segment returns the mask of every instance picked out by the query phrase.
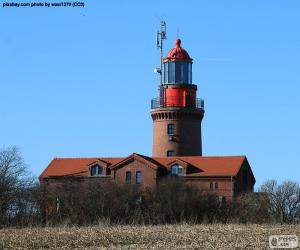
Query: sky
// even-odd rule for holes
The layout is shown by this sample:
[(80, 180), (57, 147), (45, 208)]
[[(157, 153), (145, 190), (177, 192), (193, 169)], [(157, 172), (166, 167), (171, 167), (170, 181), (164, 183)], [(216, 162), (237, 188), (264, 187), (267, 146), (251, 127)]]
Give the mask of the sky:
[(300, 1), (247, 0), (243, 1), (220, 0), (160, 1), (106, 1), (86, 0), (84, 8), (59, 7), (47, 8), (14, 7), (4, 8), (0, 0), (0, 147), (18, 146), (30, 170), (37, 177), (54, 157), (124, 157), (134, 152), (147, 155), (152, 154), (152, 121), (150, 115), (150, 99), (157, 96), (158, 75), (153, 73), (153, 69), (159, 65), (159, 52), (156, 47), (156, 35), (161, 19), (167, 22), (167, 39), (164, 45), (165, 54), (173, 47), (177, 35), (182, 39), (182, 45), (194, 60), (193, 67), (193, 82), (198, 85), (198, 97), (205, 99), (205, 114), (202, 124), (203, 156), (246, 155), (256, 178), (256, 188), (268, 179), (300, 181), (300, 111), (300, 30)]

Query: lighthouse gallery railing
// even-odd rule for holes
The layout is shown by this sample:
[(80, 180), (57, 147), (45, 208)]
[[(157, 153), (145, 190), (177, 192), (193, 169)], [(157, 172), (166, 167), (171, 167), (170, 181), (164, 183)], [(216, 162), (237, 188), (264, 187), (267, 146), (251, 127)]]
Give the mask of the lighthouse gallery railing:
[[(174, 101), (173, 103), (169, 96), (168, 98), (168, 102), (166, 102), (162, 99), (164, 98), (153, 98), (151, 101), (151, 109), (163, 108), (172, 107), (192, 108), (203, 109), (204, 111), (204, 99), (198, 98), (197, 98), (195, 103), (193, 104), (186, 103), (182, 100), (178, 100), (177, 96), (176, 99), (174, 97)], [(174, 103), (176, 104), (173, 104)]]

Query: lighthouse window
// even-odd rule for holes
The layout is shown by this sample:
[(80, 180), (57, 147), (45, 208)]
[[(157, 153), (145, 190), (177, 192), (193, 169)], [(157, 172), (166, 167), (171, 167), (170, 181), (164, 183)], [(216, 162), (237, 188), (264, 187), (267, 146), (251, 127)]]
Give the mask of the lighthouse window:
[(178, 83), (182, 83), (182, 63), (180, 62), (176, 62), (175, 65), (175, 82)]
[(163, 66), (164, 64), (163, 68), (164, 66), (164, 83), (168, 83), (168, 63), (164, 63)]
[(188, 71), (189, 67), (189, 63), (185, 62), (183, 62), (182, 65), (182, 82), (185, 83), (190, 83), (188, 78), (189, 70)]
[(175, 125), (173, 124), (168, 124), (168, 126), (167, 131), (168, 135), (174, 135), (175, 133)]
[(174, 83), (175, 81), (175, 62), (169, 62), (168, 65), (169, 63), (168, 68), (168, 83)]
[(190, 62), (188, 65), (188, 83), (190, 83), (191, 85), (192, 81), (192, 65)]
[(176, 153), (172, 150), (168, 150), (167, 153), (168, 158), (170, 156), (174, 156), (175, 154)]

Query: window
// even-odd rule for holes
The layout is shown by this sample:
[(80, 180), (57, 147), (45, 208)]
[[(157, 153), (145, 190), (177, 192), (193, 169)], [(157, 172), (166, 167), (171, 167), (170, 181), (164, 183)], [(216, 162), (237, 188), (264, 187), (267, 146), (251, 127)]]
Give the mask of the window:
[(181, 65), (182, 66), (181, 62), (175, 62), (175, 83), (182, 83), (182, 69)]
[(174, 135), (175, 133), (175, 125), (173, 124), (168, 124), (167, 131), (168, 135)]
[(141, 184), (142, 178), (142, 176), (141, 171), (137, 171), (136, 174), (136, 184)]
[(215, 189), (218, 189), (218, 183), (216, 181), (215, 185)]
[(164, 68), (164, 83), (168, 83), (168, 63), (165, 63), (163, 64)]
[(126, 184), (131, 184), (131, 173), (132, 172), (128, 171), (126, 173)]
[(175, 154), (176, 153), (172, 150), (168, 150), (167, 152), (167, 156), (174, 156)]
[(169, 62), (168, 65), (168, 83), (174, 83), (175, 81), (175, 62)]
[(182, 166), (181, 166), (177, 164), (176, 164), (172, 166), (171, 169), (171, 173), (172, 175), (176, 175), (180, 176), (183, 175), (183, 170)]
[(91, 176), (102, 175), (103, 173), (103, 168), (101, 166), (97, 165), (93, 166), (91, 168)]
[(188, 65), (188, 83), (192, 84), (192, 65), (190, 62)]
[(188, 73), (189, 64), (191, 63), (186, 62), (182, 62), (182, 82), (186, 84), (187, 83), (189, 84), (190, 83), (188, 77), (189, 71)]
[(211, 181), (210, 185), (210, 189), (213, 189), (213, 183)]

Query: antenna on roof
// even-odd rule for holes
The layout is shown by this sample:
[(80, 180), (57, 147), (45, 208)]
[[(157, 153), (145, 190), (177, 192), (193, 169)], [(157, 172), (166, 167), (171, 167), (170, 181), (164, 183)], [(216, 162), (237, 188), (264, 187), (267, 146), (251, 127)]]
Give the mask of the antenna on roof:
[(155, 68), (154, 71), (155, 73), (159, 73), (160, 75), (160, 83), (162, 86), (162, 72), (163, 54), (163, 40), (165, 40), (167, 39), (166, 34), (166, 23), (165, 21), (161, 21), (160, 24), (160, 31), (157, 31), (156, 38), (156, 45), (159, 50), (160, 48), (160, 68)]

